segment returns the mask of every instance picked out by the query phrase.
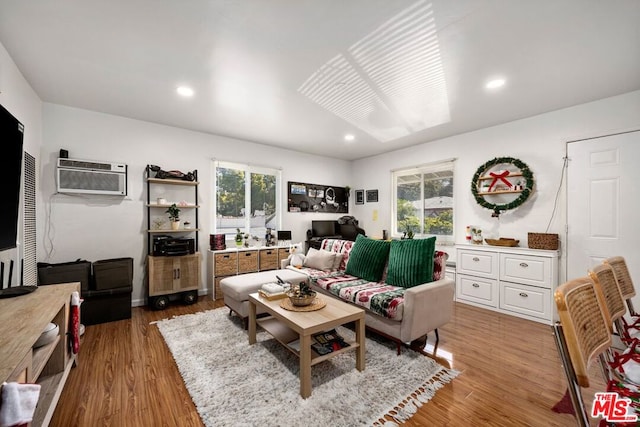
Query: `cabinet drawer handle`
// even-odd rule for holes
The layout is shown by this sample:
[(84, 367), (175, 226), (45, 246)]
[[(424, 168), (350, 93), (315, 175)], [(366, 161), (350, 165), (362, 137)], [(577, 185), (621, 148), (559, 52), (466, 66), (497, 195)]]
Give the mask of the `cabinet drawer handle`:
[(471, 285), (475, 288), (479, 288), (479, 284), (475, 283), (474, 283)]
[(518, 294), (522, 297), (528, 297), (528, 294), (527, 294), (523, 292), (522, 292)]
[(521, 267), (526, 268), (528, 267), (528, 264), (524, 262), (523, 262), (519, 264)]
[(228, 259), (230, 258), (230, 255), (224, 255), (223, 258)]
[(475, 262), (478, 262), (480, 259), (478, 257), (474, 257), (471, 259)]
[(246, 255), (244, 256), (248, 257), (254, 255), (252, 253), (248, 252), (244, 254)]

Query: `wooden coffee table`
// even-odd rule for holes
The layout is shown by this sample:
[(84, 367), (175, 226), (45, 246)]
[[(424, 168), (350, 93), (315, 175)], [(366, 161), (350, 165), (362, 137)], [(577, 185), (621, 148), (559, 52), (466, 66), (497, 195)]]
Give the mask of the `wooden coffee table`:
[[(311, 396), (311, 366), (345, 352), (356, 350), (356, 368), (360, 371), (365, 370), (365, 333), (364, 310), (349, 304), (327, 296), (318, 296), (326, 302), (326, 306), (317, 311), (301, 312), (286, 310), (280, 306), (280, 300), (270, 301), (262, 297), (257, 293), (249, 294), (249, 321), (248, 328), (250, 345), (256, 343), (256, 324), (260, 326), (300, 359), (300, 393), (303, 398)], [(352, 342), (348, 340), (349, 346), (321, 356), (311, 348), (313, 334), (329, 330), (352, 321), (355, 322), (356, 339)], [(256, 309), (259, 305), (269, 316), (256, 319)], [(300, 343), (299, 352), (287, 344), (298, 339)]]

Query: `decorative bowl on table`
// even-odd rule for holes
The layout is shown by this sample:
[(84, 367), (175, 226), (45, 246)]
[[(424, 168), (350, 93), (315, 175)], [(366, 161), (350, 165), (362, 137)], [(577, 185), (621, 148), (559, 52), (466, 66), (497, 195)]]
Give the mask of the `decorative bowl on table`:
[(292, 305), (300, 307), (305, 306), (312, 304), (316, 297), (316, 291), (310, 291), (311, 293), (303, 295), (299, 295), (293, 292), (289, 292), (288, 296)]

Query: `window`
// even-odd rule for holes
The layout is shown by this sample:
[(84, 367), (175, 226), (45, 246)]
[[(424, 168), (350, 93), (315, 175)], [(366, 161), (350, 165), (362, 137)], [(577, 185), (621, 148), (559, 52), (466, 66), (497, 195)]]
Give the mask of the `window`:
[(240, 229), (242, 233), (249, 234), (253, 237), (264, 239), (267, 227), (275, 230), (280, 228), (280, 175), (280, 170), (233, 163), (215, 161), (214, 187), (215, 194), (215, 215), (213, 229), (216, 234), (226, 234), (228, 240), (233, 240), (236, 234), (236, 229)]
[(452, 160), (417, 167), (393, 171), (392, 175), (394, 191), (396, 195), (393, 201), (393, 219), (392, 227), (395, 236), (402, 236), (411, 232), (417, 237), (437, 236), (439, 243), (454, 243), (453, 208), (453, 196), (454, 164)]

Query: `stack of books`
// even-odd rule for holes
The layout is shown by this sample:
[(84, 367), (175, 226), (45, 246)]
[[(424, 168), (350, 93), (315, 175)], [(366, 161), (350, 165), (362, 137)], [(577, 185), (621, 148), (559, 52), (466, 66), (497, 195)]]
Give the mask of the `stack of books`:
[[(315, 334), (311, 338), (311, 347), (317, 354), (322, 355), (328, 354), (334, 351), (336, 351), (349, 346), (342, 336), (340, 336), (334, 328), (332, 330)], [(297, 351), (300, 351), (300, 343), (298, 339), (288, 343), (288, 346)]]

